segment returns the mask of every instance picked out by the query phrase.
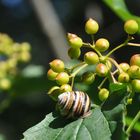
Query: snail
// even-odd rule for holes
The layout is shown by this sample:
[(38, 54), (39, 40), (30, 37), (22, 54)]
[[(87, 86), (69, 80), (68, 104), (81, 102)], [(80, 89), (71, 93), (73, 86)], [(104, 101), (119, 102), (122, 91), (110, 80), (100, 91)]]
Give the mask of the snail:
[(91, 106), (91, 102), (89, 96), (85, 93), (81, 91), (73, 91), (69, 92), (65, 92), (59, 95), (58, 97), (57, 108), (61, 115), (67, 118), (79, 118), (79, 117), (83, 118), (89, 116), (91, 114), (90, 110)]

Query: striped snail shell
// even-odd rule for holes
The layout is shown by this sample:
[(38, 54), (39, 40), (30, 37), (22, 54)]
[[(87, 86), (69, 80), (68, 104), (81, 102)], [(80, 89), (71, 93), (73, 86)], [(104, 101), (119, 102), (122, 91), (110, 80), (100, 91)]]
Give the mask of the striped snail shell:
[(58, 98), (57, 107), (61, 115), (66, 117), (67, 118), (74, 118), (85, 117), (89, 115), (90, 113), (91, 102), (89, 96), (85, 93), (81, 91), (74, 91), (70, 92), (65, 92), (59, 95)]

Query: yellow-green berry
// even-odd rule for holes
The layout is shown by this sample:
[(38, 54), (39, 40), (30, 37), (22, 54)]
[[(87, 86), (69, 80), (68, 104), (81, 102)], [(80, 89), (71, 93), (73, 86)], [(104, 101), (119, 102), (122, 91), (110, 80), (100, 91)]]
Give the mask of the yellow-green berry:
[(129, 64), (124, 62), (125, 63), (120, 63), (119, 65), (121, 69), (125, 72), (127, 72), (130, 67)]
[(124, 25), (124, 29), (126, 33), (131, 35), (136, 33), (137, 32), (139, 28), (138, 23), (134, 20), (127, 20)]
[(132, 67), (131, 65), (128, 71), (128, 75), (129, 73), (130, 78), (135, 79), (140, 79), (140, 67), (136, 65), (132, 65)]
[(80, 49), (70, 48), (69, 47), (68, 54), (71, 59), (75, 59), (79, 58), (81, 54), (81, 50)]
[(47, 73), (47, 76), (49, 80), (55, 80), (55, 79), (58, 74), (58, 73), (55, 72), (51, 69), (49, 69)]
[(11, 83), (10, 79), (6, 78), (2, 78), (1, 80), (0, 78), (0, 89), (5, 90), (9, 90), (11, 87)]
[(56, 81), (58, 85), (60, 85), (67, 84), (69, 81), (69, 76), (66, 72), (63, 72), (59, 73), (56, 77)]
[(63, 61), (59, 59), (57, 59), (53, 60), (53, 61), (49, 63), (51, 68), (54, 72), (63, 72), (64, 70), (64, 62)]
[(95, 47), (98, 51), (102, 52), (106, 51), (109, 47), (109, 41), (108, 40), (104, 38), (102, 38), (98, 39), (95, 43)]
[(72, 91), (72, 87), (68, 84), (63, 84), (60, 88), (60, 89), (62, 93), (64, 92), (68, 92)]
[(120, 73), (118, 77), (118, 81), (124, 83), (129, 82), (129, 78), (130, 79), (128, 74), (124, 72), (122, 73)]
[(140, 93), (140, 80), (136, 79), (134, 80), (132, 80), (132, 87), (134, 91)]
[(99, 92), (98, 94), (99, 98), (101, 101), (105, 101), (108, 97), (109, 96), (109, 92), (106, 88), (102, 88)]
[(84, 60), (87, 64), (92, 65), (93, 64), (97, 64), (99, 62), (99, 58), (97, 54), (95, 52), (89, 51), (91, 52), (87, 52), (84, 56)]
[(82, 76), (82, 82), (89, 85), (93, 83), (95, 79), (95, 74), (91, 72), (85, 72)]
[(108, 72), (108, 69), (106, 65), (102, 63), (99, 63), (96, 67), (96, 72), (98, 76), (103, 77), (107, 76)]
[(130, 65), (136, 65), (140, 67), (140, 54), (137, 54), (133, 55), (130, 59)]
[(85, 24), (85, 30), (87, 34), (96, 34), (99, 28), (99, 26), (97, 22), (91, 18), (90, 19), (89, 18)]

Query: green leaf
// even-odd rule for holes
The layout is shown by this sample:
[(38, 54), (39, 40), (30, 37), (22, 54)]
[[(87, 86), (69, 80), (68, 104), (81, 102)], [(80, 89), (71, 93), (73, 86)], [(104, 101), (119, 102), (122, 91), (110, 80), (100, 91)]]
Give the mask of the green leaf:
[(126, 84), (118, 83), (111, 83), (109, 86), (109, 91), (112, 93), (120, 91), (123, 92), (127, 90), (127, 85)]
[(83, 119), (82, 118), (74, 121), (67, 120), (64, 118), (58, 117), (56, 116), (52, 113), (48, 114), (44, 120), (35, 126), (27, 130), (24, 134), (24, 139), (22, 140), (111, 140), (111, 134), (108, 123), (106, 119), (103, 114), (99, 108), (95, 108), (90, 116)]
[[(129, 19), (133, 19), (137, 21), (139, 25), (139, 28), (140, 26), (140, 17), (137, 16), (130, 13), (126, 5), (124, 0), (103, 0), (103, 3), (104, 1), (107, 5), (108, 6), (112, 9), (111, 10), (115, 12), (117, 16), (118, 15), (123, 21), (125, 21)], [(140, 27), (139, 29), (138, 33), (140, 33)]]

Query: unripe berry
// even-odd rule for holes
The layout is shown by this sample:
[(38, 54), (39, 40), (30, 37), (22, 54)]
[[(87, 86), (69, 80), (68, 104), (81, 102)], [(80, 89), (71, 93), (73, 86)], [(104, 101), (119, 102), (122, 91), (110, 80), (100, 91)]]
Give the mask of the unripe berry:
[(134, 79), (136, 80), (132, 80), (132, 87), (135, 92), (139, 92), (140, 94), (140, 80)]
[(53, 61), (49, 63), (51, 68), (54, 72), (60, 72), (64, 71), (64, 62), (59, 59), (57, 59), (53, 60)]
[(29, 43), (25, 42), (23, 42), (20, 47), (21, 51), (30, 51), (31, 47)]
[(85, 30), (87, 34), (96, 34), (99, 28), (99, 26), (97, 22), (91, 18), (85, 23)]
[(61, 85), (66, 84), (69, 82), (69, 76), (66, 72), (62, 72), (60, 73), (56, 76), (56, 80), (57, 84)]
[(138, 24), (135, 20), (129, 20), (125, 22), (124, 27), (125, 32), (132, 35), (133, 34), (135, 34), (138, 30), (139, 29)]
[(130, 67), (128, 71), (128, 75), (129, 73), (130, 78), (135, 79), (140, 79), (140, 67), (136, 66), (137, 65), (134, 65), (130, 66)]
[(31, 58), (31, 56), (29, 52), (28, 51), (24, 51), (20, 53), (19, 57), (19, 61), (24, 62), (29, 62), (29, 61)]
[(129, 75), (127, 73), (123, 72), (124, 73), (120, 73), (118, 77), (118, 81), (124, 83), (129, 82)]
[(58, 73), (55, 72), (51, 69), (49, 69), (47, 73), (47, 76), (49, 80), (55, 80), (55, 79), (58, 74)]
[(97, 40), (95, 44), (95, 48), (99, 51), (102, 52), (106, 51), (109, 47), (109, 41), (108, 40), (104, 38), (101, 38)]
[(140, 54), (137, 54), (133, 55), (130, 59), (130, 65), (136, 65), (140, 67)]
[(57, 101), (59, 95), (61, 94), (60, 87), (56, 86), (54, 86), (48, 91), (48, 95), (55, 101)]
[(106, 88), (102, 88), (99, 92), (98, 94), (99, 98), (101, 101), (105, 101), (108, 97), (109, 96), (109, 92)]
[(68, 54), (71, 59), (75, 59), (79, 58), (80, 54), (81, 54), (81, 50), (79, 49), (70, 48), (68, 51)]
[(95, 74), (91, 72), (87, 72), (83, 74), (82, 77), (82, 82), (89, 85), (93, 83), (95, 79)]
[(130, 67), (128, 63), (120, 63), (119, 65), (121, 69), (125, 72), (127, 72)]
[(132, 98), (128, 98), (130, 99), (127, 99), (127, 104), (132, 104), (133, 99)]
[(87, 64), (92, 65), (93, 64), (97, 64), (99, 62), (99, 58), (97, 54), (95, 52), (89, 51), (91, 52), (87, 52), (84, 56), (84, 60)]
[(108, 73), (108, 69), (106, 65), (101, 63), (99, 63), (96, 67), (96, 71), (97, 75), (101, 77), (105, 77)]
[(78, 48), (82, 47), (83, 43), (82, 39), (76, 35), (74, 34), (68, 33), (68, 39), (69, 45), (73, 48)]
[(0, 81), (0, 89), (5, 90), (7, 90), (11, 88), (11, 83), (10, 79), (6, 78), (2, 78)]
[(62, 93), (67, 92), (68, 92), (72, 91), (72, 87), (68, 84), (65, 84), (61, 86), (60, 89)]

